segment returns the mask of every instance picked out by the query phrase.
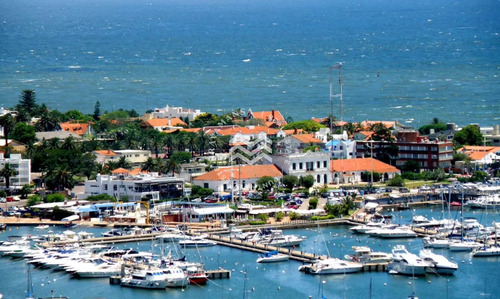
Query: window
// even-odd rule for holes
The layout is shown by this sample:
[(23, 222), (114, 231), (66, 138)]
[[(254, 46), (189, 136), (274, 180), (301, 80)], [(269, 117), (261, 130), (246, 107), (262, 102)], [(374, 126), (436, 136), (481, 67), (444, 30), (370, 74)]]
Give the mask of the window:
[(209, 188), (209, 184), (208, 183), (204, 183), (204, 188)]
[(317, 167), (315, 168), (320, 168), (321, 166), (321, 162), (319, 161), (317, 161), (316, 165), (317, 163)]
[(296, 170), (296, 163), (293, 163), (292, 165), (292, 169), (295, 170)]
[(323, 167), (326, 168), (327, 168), (327, 161), (323, 161)]
[(301, 161), (299, 164), (299, 169), (303, 169), (303, 164)]

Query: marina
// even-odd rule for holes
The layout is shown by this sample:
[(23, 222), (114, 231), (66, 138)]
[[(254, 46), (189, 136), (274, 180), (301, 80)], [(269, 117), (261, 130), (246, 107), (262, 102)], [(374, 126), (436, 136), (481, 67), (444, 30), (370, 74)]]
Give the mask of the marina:
[[(338, 221), (320, 226), (309, 222), (308, 228), (303, 222), (300, 228), (287, 228), (281, 225), (285, 235), (292, 234), (307, 237), (297, 248), (277, 248), (229, 238), (227, 230), (222, 234), (209, 234), (208, 239), (217, 242), (216, 246), (196, 248), (189, 248), (185, 250), (187, 260), (200, 261), (199, 251), (206, 269), (216, 269), (207, 272), (208, 280), (205, 286), (191, 285), (181, 289), (171, 288), (159, 290), (146, 290), (135, 288), (124, 288), (111, 284), (109, 279), (75, 279), (60, 272), (38, 268), (32, 270), (37, 295), (49, 295), (52, 290), (70, 298), (82, 298), (76, 290), (96, 285), (106, 294), (126, 298), (133, 298), (142, 294), (154, 297), (166, 292), (171, 296), (180, 298), (185, 295), (196, 296), (201, 298), (238, 296), (246, 292), (250, 298), (255, 297), (264, 298), (294, 296), (315, 298), (320, 284), (326, 298), (335, 298), (334, 294), (349, 294), (346, 298), (365, 297), (370, 292), (367, 280), (372, 279), (372, 288), (382, 292), (371, 298), (386, 298), (382, 293), (389, 291), (395, 294), (394, 298), (406, 297), (410, 292), (410, 288), (404, 275), (389, 275), (388, 262), (372, 263), (366, 262), (356, 269), (357, 273), (348, 274), (347, 271), (335, 274), (311, 275), (298, 271), (299, 266), (312, 264), (317, 260), (325, 260), (330, 258), (343, 259), (352, 252), (351, 246), (365, 246), (376, 251), (390, 253), (394, 246), (402, 244), (413, 253), (417, 253), (424, 247), (421, 237), (401, 239), (384, 239), (361, 234), (354, 234), (348, 229), (356, 223), (346, 219), (343, 223)], [(446, 279), (432, 273), (426, 273), (414, 280), (416, 291), (420, 298), (431, 298), (437, 294), (451, 298), (468, 298), (460, 291), (454, 290), (452, 286), (472, 283), (478, 287), (468, 288), (467, 294), (492, 293), (498, 291), (496, 284), (491, 282), (491, 278), (480, 276), (483, 271), (491, 271), (497, 267), (500, 257), (471, 258), (470, 252), (455, 252), (444, 248), (432, 250), (458, 264), (458, 270), (452, 275), (446, 275)], [(109, 244), (117, 247), (148, 251), (153, 247), (158, 247), (160, 242), (149, 236), (118, 236), (111, 239)], [(430, 207), (391, 212), (393, 221), (408, 225), (416, 214), (431, 218), (438, 218), (442, 210)], [(279, 253), (290, 254), (290, 261), (275, 263), (257, 263), (256, 260), (260, 255), (276, 249)], [(1, 240), (6, 240), (9, 235), (37, 234), (36, 225), (30, 226), (9, 226), (0, 236)], [(21, 275), (26, 272), (26, 264), (23, 259), (10, 259), (5, 257), (0, 259), (1, 266)], [(85, 231), (99, 236), (110, 228), (88, 227), (77, 226), (71, 230), (76, 232)], [(483, 212), (471, 209), (465, 209), (466, 216), (477, 218), (481, 223)], [(13, 285), (2, 285), (3, 295), (16, 294), (15, 282)], [(60, 233), (67, 229), (63, 226), (50, 225), (49, 230)], [(100, 296), (90, 289), (88, 297)], [(24, 289), (25, 283), (20, 281), (17, 288)], [(273, 287), (261, 287), (264, 281)], [(483, 278), (471, 280), (472, 275)], [(305, 286), (297, 289), (297, 285)]]

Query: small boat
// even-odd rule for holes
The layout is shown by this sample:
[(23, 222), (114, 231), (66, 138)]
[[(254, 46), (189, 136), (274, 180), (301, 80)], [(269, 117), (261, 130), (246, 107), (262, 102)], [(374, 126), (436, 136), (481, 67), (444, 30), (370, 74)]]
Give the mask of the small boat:
[(0, 223), (0, 230), (5, 230), (7, 226), (5, 223)]
[(185, 272), (188, 278), (188, 280), (190, 284), (199, 285), (204, 285), (206, 284), (208, 280), (208, 276), (206, 274), (205, 270), (201, 267), (192, 266), (187, 268), (186, 268)]
[(458, 268), (458, 264), (450, 261), (445, 257), (443, 255), (439, 255), (434, 253), (430, 250), (424, 249), (420, 251), (419, 255), (424, 261), (429, 263), (431, 265), (427, 269), (427, 273), (433, 273), (441, 275), (445, 274), (446, 275), (452, 275)]
[(44, 230), (49, 228), (49, 225), (43, 225), (41, 224), (37, 226), (36, 225), (35, 229), (40, 230)]
[(269, 251), (260, 256), (257, 260), (257, 263), (270, 263), (277, 262), (288, 261), (289, 259), (289, 255), (280, 253), (277, 251)]
[(427, 236), (422, 239), (423, 245), (426, 248), (449, 248), (450, 242), (451, 242), (450, 239), (446, 238), (437, 238), (433, 236)]
[(424, 261), (416, 255), (407, 251), (404, 245), (397, 245), (392, 249), (393, 262), (388, 265), (387, 269), (390, 274), (398, 274), (414, 276), (421, 276), (426, 274), (426, 268), (430, 266), (430, 264)]
[(403, 226), (399, 226), (397, 227), (389, 228), (385, 228), (375, 229), (367, 232), (369, 235), (382, 238), (404, 238), (417, 237), (417, 233), (416, 233), (408, 227)]
[(471, 254), (474, 257), (483, 257), (500, 256), (500, 246), (496, 245), (495, 245), (487, 247), (485, 246), (484, 246), (474, 249)]
[(450, 251), (471, 251), (478, 248), (482, 246), (482, 244), (473, 240), (469, 239), (463, 239), (461, 240), (454, 240), (450, 242), (449, 247)]

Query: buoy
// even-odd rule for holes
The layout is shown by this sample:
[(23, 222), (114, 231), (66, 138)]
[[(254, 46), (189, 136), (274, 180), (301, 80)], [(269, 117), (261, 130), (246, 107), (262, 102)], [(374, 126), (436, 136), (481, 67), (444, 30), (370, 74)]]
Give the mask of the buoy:
[(431, 284), (431, 281), (429, 279), (428, 283)]
[(280, 290), (280, 286), (278, 286), (278, 290)]
[(382, 284), (385, 286), (387, 286), (387, 283)]

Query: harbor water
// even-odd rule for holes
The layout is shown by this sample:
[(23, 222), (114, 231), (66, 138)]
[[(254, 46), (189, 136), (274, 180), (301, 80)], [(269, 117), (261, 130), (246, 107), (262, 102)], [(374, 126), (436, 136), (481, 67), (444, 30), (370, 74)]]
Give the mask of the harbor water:
[[(184, 251), (189, 261), (203, 261), (208, 269), (216, 269), (220, 267), (231, 271), (231, 278), (211, 280), (206, 286), (191, 285), (184, 289), (148, 290), (126, 288), (110, 284), (108, 279), (76, 279), (64, 272), (36, 269), (31, 270), (35, 294), (39, 297), (61, 294), (70, 298), (162, 298), (166, 296), (172, 298), (406, 298), (414, 291), (421, 298), (499, 298), (500, 287), (496, 273), (500, 262), (500, 257), (478, 258), (471, 259), (469, 252), (451, 252), (445, 249), (434, 249), (437, 253), (445, 255), (459, 264), (459, 268), (453, 276), (441, 276), (428, 274), (424, 277), (411, 277), (387, 274), (387, 272), (366, 272), (362, 273), (314, 276), (297, 271), (301, 262), (292, 261), (270, 264), (256, 264), (258, 254), (217, 245), (213, 247), (189, 248)], [(403, 244), (410, 251), (417, 254), (422, 248), (421, 238), (385, 240), (351, 233), (346, 225), (325, 227), (313, 227), (301, 230), (285, 230), (285, 234), (294, 234), (308, 237), (297, 249), (309, 252), (340, 258), (350, 253), (352, 246), (366, 245), (377, 251), (390, 252), (394, 245)], [(7, 298), (24, 298), (27, 281), (27, 263), (23, 260), (13, 260), (9, 258), (0, 258), (0, 292)], [(442, 211), (439, 206), (401, 211), (388, 211), (393, 215), (392, 223), (408, 224), (413, 215), (423, 215), (429, 218), (441, 219)], [(146, 241), (138, 243), (116, 244), (120, 248), (132, 248), (157, 252), (169, 250), (156, 242)], [(37, 234), (33, 227), (25, 226), (9, 226), (7, 231), (0, 233), (0, 239), (5, 240), (11, 235)], [(493, 213), (486, 214), (482, 211), (466, 210), (464, 216), (473, 217), (483, 224), (495, 221), (497, 215)], [(71, 230), (78, 231), (85, 230), (99, 236), (104, 229), (77, 226)], [(459, 211), (453, 209), (450, 213), (446, 212), (445, 216), (460, 219)], [(55, 232), (61, 232), (66, 229), (62, 227), (49, 227)]]

